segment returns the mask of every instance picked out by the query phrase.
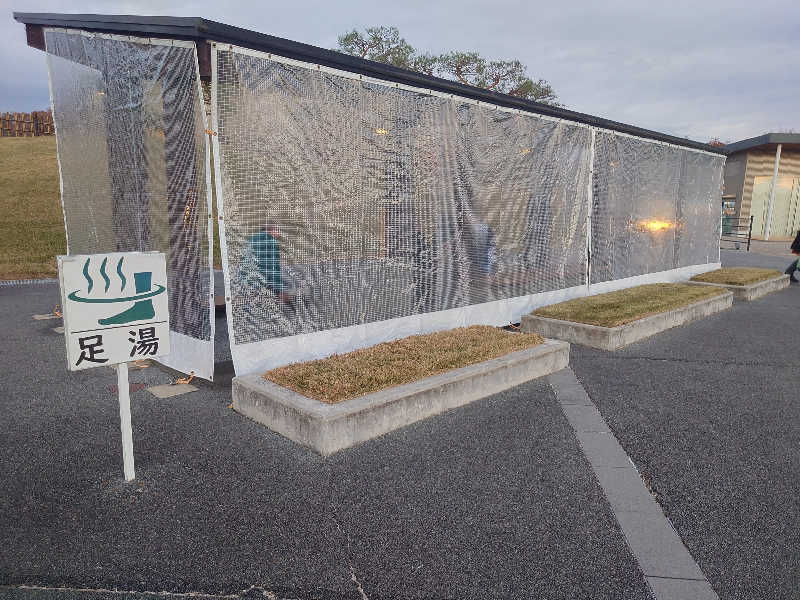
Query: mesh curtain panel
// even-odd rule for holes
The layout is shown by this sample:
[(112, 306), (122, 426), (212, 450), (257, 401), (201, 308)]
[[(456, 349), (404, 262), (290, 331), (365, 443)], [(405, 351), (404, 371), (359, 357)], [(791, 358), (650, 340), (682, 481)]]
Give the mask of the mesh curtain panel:
[(684, 151), (680, 187), (679, 191), (678, 238), (675, 250), (675, 259), (676, 267), (718, 262), (720, 257), (721, 200), (725, 157), (693, 152)]
[(229, 322), (232, 346), (434, 313), (585, 284), (591, 130), (587, 127), (519, 114), (326, 72), (315, 68), (270, 60), (267, 55), (225, 47), (216, 48), (216, 110), (221, 166), (220, 179), (224, 210), (225, 266), (230, 299)]
[(719, 261), (720, 196), (724, 157), (684, 149), (598, 130), (595, 141), (593, 185), (591, 283), (597, 283)]
[[(213, 375), (212, 303), (211, 299), (205, 129), (203, 108), (200, 98), (194, 45), (166, 45), (59, 30), (46, 30), (46, 42), (62, 184), (62, 197), (70, 254), (128, 251), (165, 251), (169, 284), (170, 328), (175, 334), (209, 344), (202, 349), (209, 356), (193, 357), (189, 348), (183, 357), (178, 343), (176, 367), (206, 377)], [(210, 358), (211, 373), (205, 372)]]

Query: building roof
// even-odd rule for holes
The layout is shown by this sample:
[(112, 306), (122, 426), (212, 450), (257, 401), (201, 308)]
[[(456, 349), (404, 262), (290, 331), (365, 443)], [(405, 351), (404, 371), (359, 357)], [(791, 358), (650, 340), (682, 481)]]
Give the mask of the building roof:
[(728, 144), (721, 148), (727, 155), (753, 149), (764, 149), (775, 150), (779, 143), (786, 149), (800, 150), (800, 134), (792, 133), (767, 133), (760, 136), (755, 137)]
[(232, 44), (303, 61), (416, 87), (420, 87), (507, 107), (581, 123), (649, 139), (719, 154), (727, 154), (727, 149), (578, 112), (466, 85), (394, 66), (367, 60), (341, 53), (196, 17), (108, 15), (43, 13), (15, 13), (13, 18), (29, 27), (57, 27), (149, 37), (184, 39), (200, 42), (213, 41)]

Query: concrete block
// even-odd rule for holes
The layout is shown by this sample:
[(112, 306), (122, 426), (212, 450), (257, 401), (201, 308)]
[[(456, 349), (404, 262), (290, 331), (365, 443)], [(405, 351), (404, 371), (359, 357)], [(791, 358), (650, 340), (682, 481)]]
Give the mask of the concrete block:
[(548, 375), (548, 381), (552, 387), (556, 390), (563, 386), (575, 384), (582, 389), (573, 371), (568, 367), (566, 368)]
[(651, 511), (615, 511), (615, 515), (633, 553), (636, 557), (644, 576), (663, 577), (685, 579), (705, 580), (704, 575), (665, 516)]
[(679, 579), (655, 577), (645, 577), (648, 584), (653, 592), (656, 600), (719, 600), (717, 595), (706, 580), (701, 581), (688, 579)]
[[(631, 551), (647, 580), (655, 600), (718, 600), (696, 563), (656, 501), (647, 489), (640, 475), (611, 431), (607, 430), (600, 414), (594, 406), (561, 403), (561, 408), (573, 428), (585, 455), (622, 530)], [(566, 392), (569, 397), (575, 397), (575, 387), (582, 387), (570, 367), (551, 375), (547, 378), (558, 398)]]
[(576, 378), (571, 369), (565, 369), (548, 376), (548, 381), (553, 389), (557, 399), (561, 405), (595, 406), (594, 405), (584, 388)]
[(594, 471), (608, 501), (614, 512), (653, 512), (658, 515), (663, 512), (647, 489), (639, 473), (632, 465), (620, 468), (612, 467), (595, 467)]
[(146, 389), (156, 397), (161, 399), (168, 398), (196, 391), (198, 388), (189, 384), (167, 384), (163, 385), (153, 386)]
[(782, 275), (778, 277), (747, 285), (741, 286), (692, 281), (686, 282), (695, 285), (702, 285), (723, 288), (733, 293), (736, 300), (750, 301), (785, 288), (790, 285), (790, 275)]
[(234, 378), (232, 384), (233, 409), (266, 426), (276, 432), (323, 455), (328, 455), (429, 417), (565, 368), (569, 360), (569, 344), (554, 340), (547, 340), (539, 346), (393, 388), (334, 404), (327, 404), (306, 397), (264, 379), (261, 375), (253, 374)]
[(595, 406), (572, 404), (564, 404), (561, 409), (576, 432), (609, 432), (609, 429), (601, 415)]
[(591, 432), (575, 431), (576, 435), (587, 459), (593, 467), (619, 467), (630, 468), (633, 466), (629, 458), (613, 434), (609, 432)]
[(733, 295), (730, 291), (720, 295), (663, 313), (650, 316), (616, 327), (604, 327), (542, 317), (532, 314), (523, 316), (521, 320), (521, 330), (526, 333), (538, 333), (548, 338), (559, 339), (604, 350), (613, 351), (665, 330), (688, 323), (732, 307)]

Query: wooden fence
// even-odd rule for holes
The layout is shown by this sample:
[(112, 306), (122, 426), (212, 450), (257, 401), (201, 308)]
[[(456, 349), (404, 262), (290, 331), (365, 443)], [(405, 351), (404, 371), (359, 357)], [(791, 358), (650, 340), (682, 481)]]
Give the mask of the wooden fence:
[(55, 132), (52, 114), (51, 111), (37, 111), (30, 113), (0, 113), (0, 135), (3, 137), (28, 137), (44, 135), (53, 135)]

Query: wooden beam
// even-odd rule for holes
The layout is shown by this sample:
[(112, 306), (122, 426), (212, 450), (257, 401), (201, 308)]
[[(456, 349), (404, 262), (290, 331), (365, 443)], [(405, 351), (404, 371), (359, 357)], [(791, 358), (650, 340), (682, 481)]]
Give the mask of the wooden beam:
[(211, 44), (204, 40), (198, 40), (195, 42), (197, 51), (199, 72), (201, 79), (211, 79)]
[(45, 39), (43, 26), (37, 25), (26, 24), (26, 31), (27, 45), (43, 51), (45, 50)]

